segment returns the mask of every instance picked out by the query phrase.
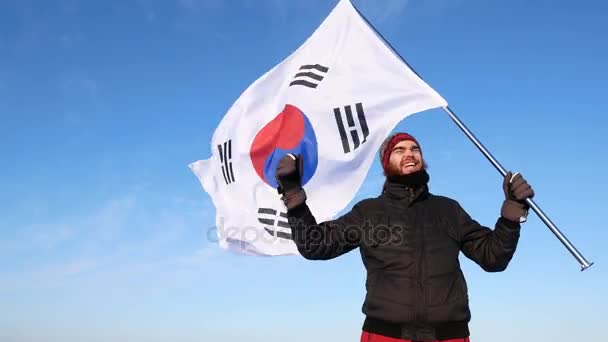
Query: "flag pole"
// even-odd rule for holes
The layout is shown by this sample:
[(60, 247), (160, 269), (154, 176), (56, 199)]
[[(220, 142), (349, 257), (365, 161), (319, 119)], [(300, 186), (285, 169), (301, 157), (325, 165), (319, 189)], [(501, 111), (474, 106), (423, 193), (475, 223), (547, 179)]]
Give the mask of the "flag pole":
[[(593, 263), (588, 262), (584, 257), (556, 226), (535, 202), (531, 199), (527, 197), (526, 202), (530, 207), (549, 228), (581, 265), (581, 272), (593, 265)], [(492, 155), (449, 107), (442, 107), (443, 109), (464, 133), (482, 153), (504, 177), (506, 175), (506, 171), (504, 168)]]
[[(594, 264), (587, 261), (584, 257), (557, 227), (533, 200), (529, 198), (525, 201), (530, 207), (539, 217), (562, 243), (579, 263), (581, 267), (582, 272)], [(462, 131), (492, 164), (504, 178), (506, 174), (506, 170), (494, 157), (448, 106), (442, 108)], [(366, 18), (351, 2), (352, 6), (370, 27), (385, 43), (395, 54), (404, 63), (421, 79), (423, 79), (414, 69)]]

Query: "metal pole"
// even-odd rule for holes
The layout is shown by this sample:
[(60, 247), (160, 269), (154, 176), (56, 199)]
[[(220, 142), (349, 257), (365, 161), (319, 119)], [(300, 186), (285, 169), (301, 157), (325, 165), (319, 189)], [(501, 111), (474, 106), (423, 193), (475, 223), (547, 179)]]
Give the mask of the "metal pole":
[[(588, 262), (578, 251), (574, 246), (561, 232), (548, 217), (532, 199), (529, 198), (525, 200), (530, 207), (540, 218), (556, 236), (581, 265), (581, 272), (593, 265), (593, 263)], [(449, 107), (442, 107), (444, 110), (456, 124), (483, 154), (504, 177), (507, 172), (502, 166), (483, 145), (455, 114)]]

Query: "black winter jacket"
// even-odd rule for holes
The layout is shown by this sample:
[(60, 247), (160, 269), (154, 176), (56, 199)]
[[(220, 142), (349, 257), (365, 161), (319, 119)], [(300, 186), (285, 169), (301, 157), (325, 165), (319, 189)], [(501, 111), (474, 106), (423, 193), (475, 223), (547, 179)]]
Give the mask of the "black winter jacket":
[(413, 195), (405, 185), (389, 182), (380, 196), (359, 201), (351, 211), (334, 220), (318, 224), (306, 203), (287, 211), (293, 238), (302, 256), (312, 260), (324, 260), (334, 258), (359, 247), (363, 263), (367, 271), (366, 294), (362, 309), (366, 319), (363, 326), (364, 330), (395, 337), (416, 340), (430, 340), (469, 337), (468, 323), (471, 317), (469, 309), (467, 285), (460, 267), (458, 256), (460, 252), (489, 272), (503, 271), (511, 260), (518, 242), (521, 224), (499, 217), (493, 230), (480, 224), (469, 216), (456, 200), (431, 194), (425, 184)]

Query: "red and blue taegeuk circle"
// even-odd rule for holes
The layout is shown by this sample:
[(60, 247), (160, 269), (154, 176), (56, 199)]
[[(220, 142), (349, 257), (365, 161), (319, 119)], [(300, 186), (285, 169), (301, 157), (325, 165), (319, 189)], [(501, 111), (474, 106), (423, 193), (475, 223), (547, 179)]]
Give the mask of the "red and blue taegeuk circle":
[(252, 143), (250, 150), (250, 157), (254, 168), (259, 177), (265, 182), (275, 189), (278, 185), (275, 176), (277, 167), (280, 160), (285, 154), (290, 153), (295, 155), (302, 154), (304, 167), (303, 171), (302, 184), (304, 185), (311, 179), (315, 172), (318, 164), (318, 146), (314, 130), (309, 120), (302, 110), (291, 104), (286, 104), (282, 112), (264, 126), (256, 135)]

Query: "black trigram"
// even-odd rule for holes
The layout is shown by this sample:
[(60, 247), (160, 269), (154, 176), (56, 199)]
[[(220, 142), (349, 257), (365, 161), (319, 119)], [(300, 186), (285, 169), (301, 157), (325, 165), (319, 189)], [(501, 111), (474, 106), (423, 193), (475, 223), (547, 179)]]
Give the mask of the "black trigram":
[(311, 88), (316, 88), (323, 79), (324, 78), (324, 74), (328, 72), (329, 68), (318, 64), (312, 65), (304, 65), (299, 68), (300, 71), (294, 76), (294, 80), (288, 85), (290, 86), (299, 85)]
[(341, 108), (334, 108), (334, 113), (341, 139), (344, 153), (348, 153), (358, 148), (361, 144), (365, 143), (369, 133), (369, 128), (368, 128), (362, 103), (358, 103), (355, 105), (356, 111), (356, 118), (353, 114), (351, 105), (343, 106), (345, 118), (348, 126), (344, 125), (343, 117), (341, 112)]
[(291, 240), (292, 238), (290, 226), (287, 219), (287, 215), (285, 212), (281, 212), (277, 213), (277, 210), (270, 208), (258, 208), (258, 221), (264, 225), (265, 231), (269, 234), (280, 238), (287, 239)]
[(228, 140), (222, 144), (218, 144), (218, 147), (221, 164), (222, 173), (226, 184), (230, 184), (235, 182), (233, 167), (232, 165), (231, 140)]

